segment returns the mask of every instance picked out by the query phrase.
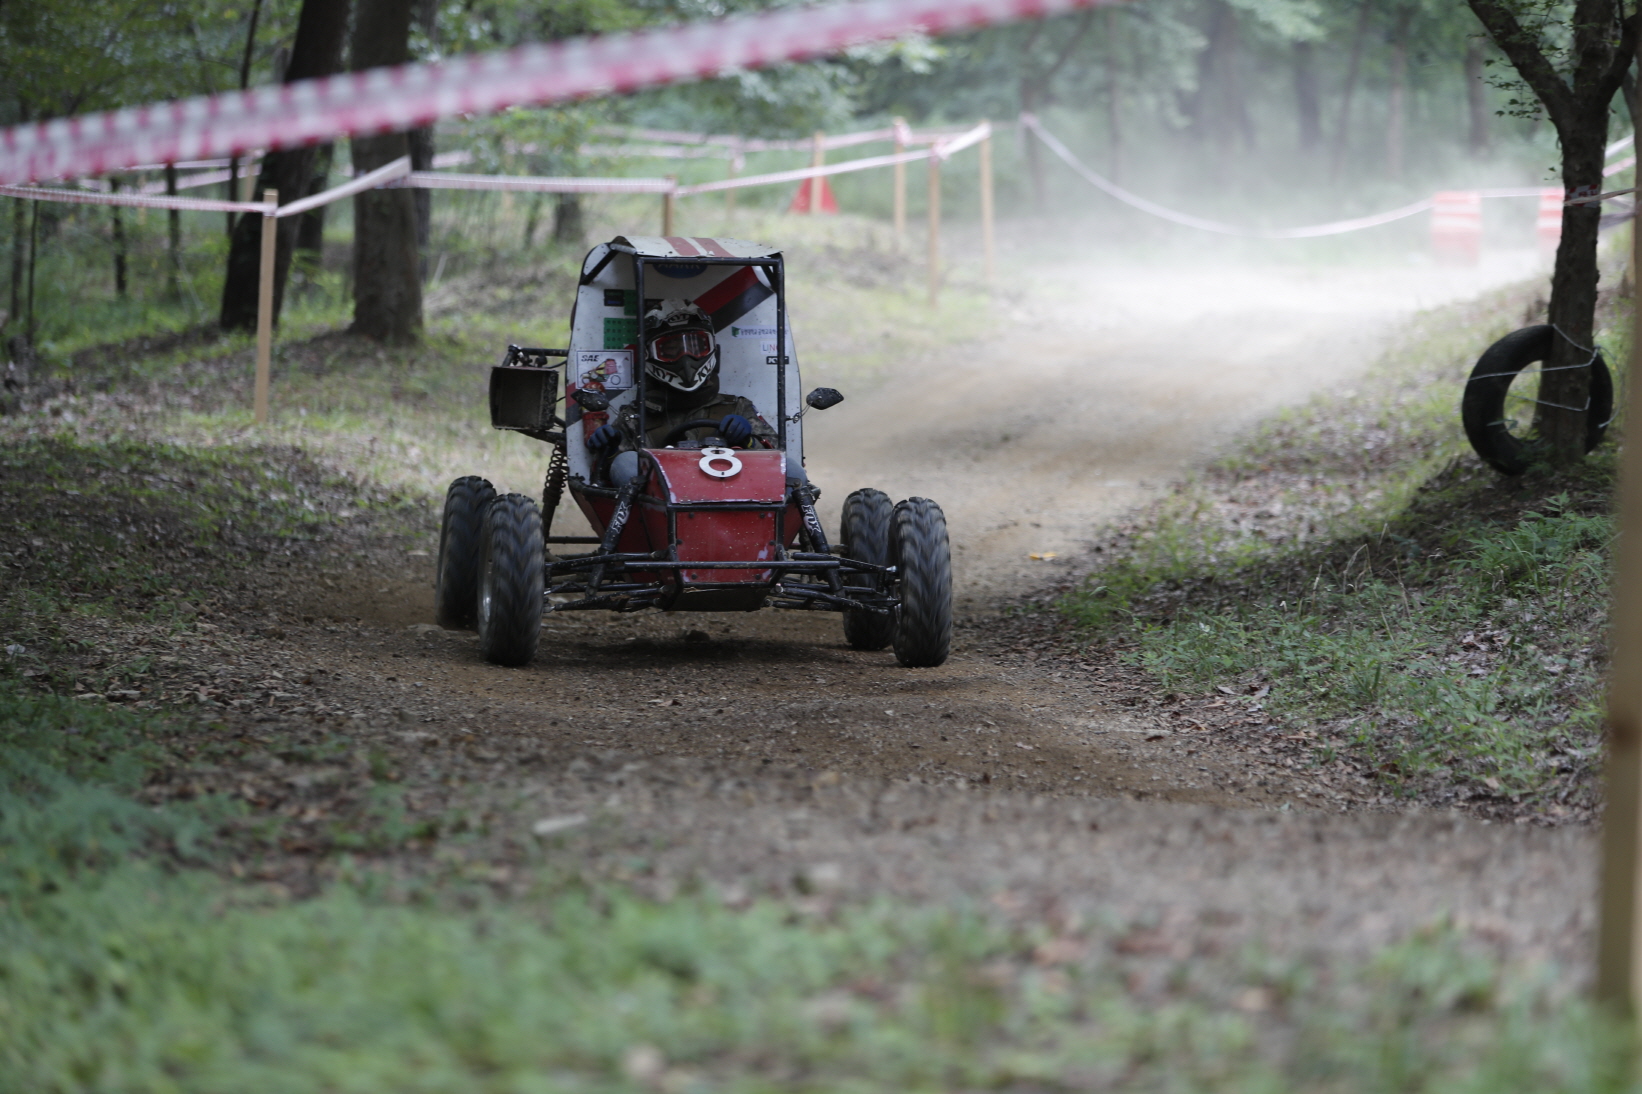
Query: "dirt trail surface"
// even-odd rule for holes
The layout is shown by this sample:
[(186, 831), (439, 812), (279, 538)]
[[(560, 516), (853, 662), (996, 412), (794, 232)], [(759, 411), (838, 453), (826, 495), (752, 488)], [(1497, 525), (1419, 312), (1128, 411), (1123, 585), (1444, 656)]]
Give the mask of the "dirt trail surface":
[(822, 508), (833, 515), (849, 490), (872, 484), (895, 496), (928, 495), (943, 504), (952, 527), (961, 600), (976, 604), (1018, 594), (1022, 582), (1042, 578), (1030, 554), (1075, 554), (1091, 537), (1091, 529), (1146, 499), (1265, 415), (1319, 391), (1349, 385), (1382, 352), (1390, 329), (1417, 310), (1468, 297), (1532, 272), (1533, 256), (1512, 253), (1473, 269), (1222, 266), (1210, 258), (1195, 266), (1117, 264), (1061, 269), (1037, 282), (1001, 337), (970, 352), (908, 362), (882, 390), (806, 419), (807, 457), (812, 478), (827, 491)]
[[(485, 665), (473, 636), (432, 627), (433, 514), (407, 532), (364, 520), (320, 554), (279, 559), (246, 590), (243, 608), (179, 647), (158, 674), (194, 689), (267, 753), (258, 766), (199, 776), (187, 792), (230, 790), (288, 819), (287, 857), (263, 874), (299, 889), (327, 870), (321, 851), (343, 802), (392, 781), (412, 818), (481, 817), (464, 865), (508, 887), (533, 855), (664, 893), (693, 877), (709, 879), (730, 899), (769, 891), (827, 900), (888, 893), (916, 900), (982, 899), (1005, 911), (1106, 923), (1119, 953), (1164, 962), (1228, 952), (1251, 940), (1281, 953), (1355, 955), (1446, 915), (1487, 943), (1581, 967), (1594, 874), (1589, 832), (1516, 828), (1439, 814), (1391, 814), (1369, 785), (1301, 771), (1278, 745), (1235, 757), (1168, 723), (1122, 672), (1012, 645), (1000, 628), (1002, 602), (1051, 576), (1028, 551), (1075, 551), (1100, 522), (1144, 499), (1260, 415), (1364, 368), (1399, 318), (1523, 271), (1514, 266), (1472, 274), (1243, 271), (1234, 294), (1222, 276), (1096, 270), (1020, 315), (996, 343), (954, 360), (914, 362), (883, 386), (809, 422), (810, 467), (832, 509), (858, 484), (932, 496), (945, 505), (959, 550), (962, 606), (952, 661), (937, 670), (903, 670), (889, 654), (849, 650), (835, 615), (549, 615), (537, 660), (522, 670)], [(1201, 699), (1257, 732), (1266, 720), (1247, 696)], [(339, 724), (354, 746), (327, 755)]]

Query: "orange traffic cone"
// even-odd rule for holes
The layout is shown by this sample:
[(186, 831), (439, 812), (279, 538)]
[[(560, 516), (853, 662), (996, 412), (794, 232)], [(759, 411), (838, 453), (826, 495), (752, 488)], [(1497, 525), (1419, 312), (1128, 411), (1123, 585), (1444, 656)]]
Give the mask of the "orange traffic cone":
[[(799, 185), (788, 211), (792, 213), (810, 213), (810, 200), (813, 179), (800, 180)], [(824, 176), (821, 180), (821, 212), (825, 214), (837, 214), (839, 210), (835, 197), (828, 184), (828, 180)]]

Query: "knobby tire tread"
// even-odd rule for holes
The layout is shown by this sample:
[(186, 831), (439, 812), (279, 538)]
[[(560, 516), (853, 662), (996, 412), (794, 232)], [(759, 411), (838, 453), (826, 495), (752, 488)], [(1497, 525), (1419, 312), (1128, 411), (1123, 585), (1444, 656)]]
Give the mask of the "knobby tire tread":
[[(888, 495), (876, 489), (864, 488), (851, 493), (843, 504), (840, 525), (840, 547), (845, 558), (881, 565), (890, 565), (890, 527), (893, 505)], [(871, 651), (880, 650), (890, 645), (894, 638), (895, 622), (893, 615), (848, 610), (843, 617), (845, 638), (853, 648)], [(851, 574), (844, 577), (845, 584), (859, 587), (882, 588), (882, 579), (869, 574)]]
[(935, 667), (947, 661), (950, 651), (953, 610), (953, 595), (950, 545), (943, 510), (930, 499), (913, 497), (896, 505), (892, 514), (891, 539), (894, 563), (897, 567), (900, 600), (893, 640), (896, 657), (906, 667)]
[(436, 621), (439, 626), (449, 629), (471, 629), (476, 622), (480, 544), (484, 512), (497, 493), (491, 483), (480, 476), (464, 476), (453, 481), (448, 489), (442, 514), (440, 540), (435, 583)]
[[(1543, 324), (1519, 329), (1498, 340), (1482, 354), (1468, 379), (1462, 399), (1462, 420), (1468, 440), (1479, 456), (1494, 469), (1507, 475), (1522, 475), (1533, 463), (1534, 445), (1511, 434), (1503, 419), (1506, 396), (1517, 375), (1529, 365), (1550, 359), (1557, 333), (1552, 325)], [(1591, 367), (1585, 446), (1587, 452), (1593, 450), (1604, 436), (1613, 412), (1613, 381), (1604, 359), (1599, 351)]]
[[(518, 493), (495, 498), (485, 515), (480, 578), (479, 626), (481, 653), (491, 663), (520, 667), (530, 661), (537, 650), (544, 601), (543, 537), (540, 513), (534, 500)], [(489, 611), (483, 602), (488, 592)]]

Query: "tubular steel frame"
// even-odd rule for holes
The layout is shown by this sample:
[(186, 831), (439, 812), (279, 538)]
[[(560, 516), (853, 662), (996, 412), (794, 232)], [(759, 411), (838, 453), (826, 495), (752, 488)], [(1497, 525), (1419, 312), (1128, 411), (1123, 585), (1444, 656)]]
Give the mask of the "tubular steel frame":
[[(603, 610), (634, 613), (688, 590), (746, 590), (752, 584), (687, 581), (685, 571), (744, 570), (770, 571), (764, 606), (804, 610), (892, 612), (900, 605), (898, 595), (878, 587), (843, 585), (843, 574), (875, 575), (893, 585), (898, 568), (845, 558), (833, 552), (803, 486), (794, 486), (780, 505), (704, 504), (668, 508), (670, 525), (676, 523), (678, 512), (797, 508), (801, 516), (800, 541), (813, 549), (789, 552), (779, 543), (775, 560), (679, 560), (675, 546), (652, 552), (618, 552), (614, 549), (635, 505), (656, 504), (637, 494), (652, 471), (648, 460), (620, 490), (577, 481), (569, 483), (569, 490), (616, 500), (617, 504), (602, 537), (544, 537), (544, 543), (598, 542), (598, 551), (545, 560), (546, 611)], [(787, 374), (784, 262), (782, 256), (665, 258), (643, 255), (631, 246), (611, 243), (605, 255), (579, 279), (582, 286), (591, 284), (618, 253), (632, 258), (639, 324), (635, 350), (636, 396), (639, 437), (646, 437), (647, 353), (648, 339), (643, 322), (645, 265), (660, 262), (759, 267), (766, 271), (776, 300), (777, 438), (779, 450), (786, 452), (788, 439)], [(672, 572), (672, 585), (638, 581), (604, 582), (607, 569), (621, 573)], [(579, 594), (581, 598), (556, 605), (552, 597)]]

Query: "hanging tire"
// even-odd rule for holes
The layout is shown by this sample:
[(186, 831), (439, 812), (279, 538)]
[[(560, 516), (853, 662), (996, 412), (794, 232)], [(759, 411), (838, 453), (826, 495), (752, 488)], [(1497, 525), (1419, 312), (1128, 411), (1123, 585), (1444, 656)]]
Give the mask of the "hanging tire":
[(527, 665), (537, 649), (544, 601), (543, 540), (540, 512), (534, 500), (518, 493), (499, 496), (488, 506), (482, 527), (477, 605), (478, 626), (481, 654), (491, 663), (509, 666)]
[(442, 517), (435, 586), (436, 620), (439, 626), (451, 629), (470, 629), (475, 625), (481, 525), (486, 508), (496, 495), (491, 482), (477, 476), (464, 476), (453, 481), (447, 491)]
[[(1462, 400), (1462, 419), (1468, 440), (1479, 456), (1497, 471), (1507, 475), (1521, 475), (1533, 462), (1535, 443), (1524, 427), (1514, 435), (1506, 410), (1507, 395), (1514, 380), (1529, 365), (1549, 359), (1557, 336), (1551, 325), (1535, 325), (1510, 333), (1489, 347), (1479, 359), (1468, 380)], [(1602, 440), (1613, 413), (1613, 380), (1605, 362), (1598, 350), (1591, 367), (1585, 446), (1588, 453)]]
[[(893, 506), (888, 496), (879, 490), (867, 488), (855, 491), (844, 500), (840, 524), (840, 551), (844, 558), (884, 566), (890, 565), (890, 525)], [(861, 650), (880, 650), (891, 644), (896, 624), (892, 614), (861, 611), (846, 611), (843, 616), (845, 638), (852, 647)], [(845, 585), (882, 590), (885, 579), (880, 575), (856, 573), (844, 575)]]
[(891, 552), (898, 570), (897, 581), (900, 599), (893, 636), (894, 651), (901, 664), (910, 667), (933, 667), (944, 663), (949, 654), (952, 628), (953, 602), (950, 547), (944, 513), (934, 501), (914, 497), (895, 505), (891, 518)]

